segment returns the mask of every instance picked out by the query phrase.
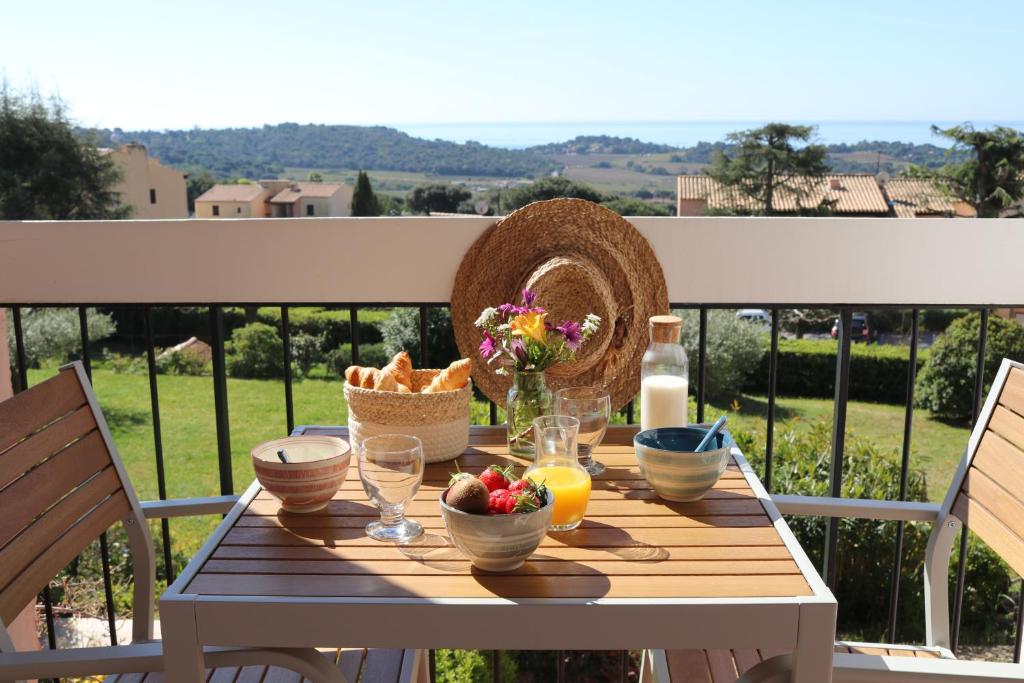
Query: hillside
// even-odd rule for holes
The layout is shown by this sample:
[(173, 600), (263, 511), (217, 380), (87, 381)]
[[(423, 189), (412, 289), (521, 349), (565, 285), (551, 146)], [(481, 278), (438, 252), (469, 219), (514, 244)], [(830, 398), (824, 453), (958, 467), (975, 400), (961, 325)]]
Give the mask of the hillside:
[(676, 151), (677, 148), (670, 145), (646, 142), (633, 138), (606, 136), (586, 136), (582, 135), (568, 141), (527, 147), (526, 151), (546, 155), (581, 154), (655, 154)]
[(132, 142), (144, 144), (152, 154), (168, 164), (189, 169), (205, 168), (220, 177), (267, 177), (281, 174), (287, 166), (327, 169), (366, 169), (422, 172), (440, 175), (467, 175), (513, 177), (537, 177), (556, 169), (550, 160), (533, 152), (490, 147), (472, 142), (461, 144), (446, 141), (415, 138), (392, 128), (343, 125), (303, 125), (287, 123), (258, 128), (202, 129), (159, 131), (124, 131), (120, 129), (90, 131), (101, 145), (109, 146)]

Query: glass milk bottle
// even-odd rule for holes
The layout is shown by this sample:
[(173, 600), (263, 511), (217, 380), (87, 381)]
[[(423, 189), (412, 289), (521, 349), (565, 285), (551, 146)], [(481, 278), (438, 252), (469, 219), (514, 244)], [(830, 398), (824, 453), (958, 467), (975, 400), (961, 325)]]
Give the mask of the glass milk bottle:
[(649, 321), (650, 343), (642, 359), (640, 408), (642, 430), (663, 427), (685, 427), (688, 423), (688, 360), (684, 349), (680, 343), (682, 320), (675, 315), (652, 316)]

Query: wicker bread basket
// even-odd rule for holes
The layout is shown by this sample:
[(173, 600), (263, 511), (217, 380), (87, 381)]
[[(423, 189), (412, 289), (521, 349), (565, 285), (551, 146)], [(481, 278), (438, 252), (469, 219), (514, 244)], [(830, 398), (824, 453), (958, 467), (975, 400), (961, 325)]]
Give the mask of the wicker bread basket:
[(413, 370), (413, 393), (400, 393), (361, 388), (345, 384), (344, 393), (348, 406), (349, 439), (356, 447), (366, 438), (381, 434), (405, 434), (419, 437), (423, 443), (425, 462), (432, 463), (454, 459), (464, 451), (469, 441), (470, 405), (472, 394), (472, 380), (462, 389), (428, 394), (418, 393), (418, 389), (428, 383), (438, 370)]

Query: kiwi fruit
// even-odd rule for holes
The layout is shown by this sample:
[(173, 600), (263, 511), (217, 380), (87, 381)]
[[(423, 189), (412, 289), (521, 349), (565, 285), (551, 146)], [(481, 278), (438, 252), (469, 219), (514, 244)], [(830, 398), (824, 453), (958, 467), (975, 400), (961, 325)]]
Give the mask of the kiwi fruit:
[(453, 508), (467, 513), (480, 514), (487, 514), (489, 498), (489, 491), (481, 481), (475, 477), (460, 478), (448, 488), (444, 501)]

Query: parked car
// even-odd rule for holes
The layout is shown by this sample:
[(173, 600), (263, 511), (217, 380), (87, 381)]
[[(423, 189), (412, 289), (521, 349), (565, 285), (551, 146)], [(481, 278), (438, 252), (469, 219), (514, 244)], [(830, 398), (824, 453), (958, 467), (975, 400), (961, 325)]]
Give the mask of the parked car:
[[(851, 338), (854, 342), (858, 341), (869, 342), (874, 339), (874, 331), (871, 327), (866, 313), (856, 313), (852, 313)], [(831, 337), (838, 340), (839, 332), (840, 319), (836, 318), (831, 330)]]
[(736, 318), (742, 320), (760, 325), (766, 328), (770, 327), (771, 323), (771, 315), (767, 310), (761, 309), (742, 309), (736, 312)]

